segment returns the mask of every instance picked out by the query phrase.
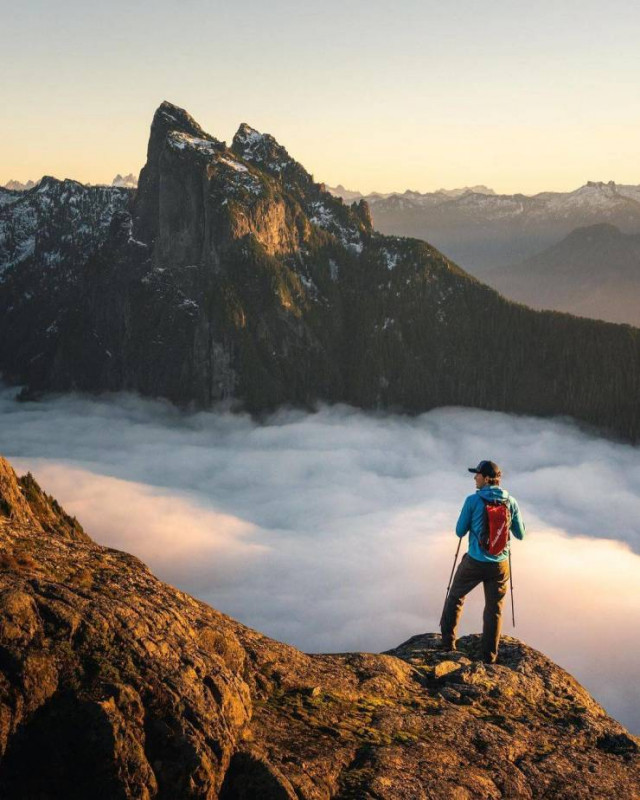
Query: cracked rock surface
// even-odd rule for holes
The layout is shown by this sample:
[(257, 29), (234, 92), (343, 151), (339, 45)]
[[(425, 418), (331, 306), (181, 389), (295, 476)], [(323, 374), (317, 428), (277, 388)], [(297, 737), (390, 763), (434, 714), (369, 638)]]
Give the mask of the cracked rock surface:
[(479, 638), (472, 635), (459, 640), (457, 653), (441, 651), (439, 635), (422, 633), (385, 654), (354, 653), (310, 655), (261, 635), (155, 578), (136, 557), (97, 545), (29, 475), (18, 479), (8, 463), (0, 458), (0, 797), (10, 800), (96, 798), (275, 800), (531, 798), (640, 798), (640, 742), (612, 719), (570, 675), (539, 653), (512, 637), (503, 637), (498, 665), (479, 663)]

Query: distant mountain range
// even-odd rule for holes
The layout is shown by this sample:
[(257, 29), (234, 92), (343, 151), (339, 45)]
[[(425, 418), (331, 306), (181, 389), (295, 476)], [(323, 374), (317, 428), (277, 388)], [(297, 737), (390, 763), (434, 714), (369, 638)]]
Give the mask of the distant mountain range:
[[(132, 390), (203, 408), (222, 400), (258, 414), (286, 403), (311, 408), (319, 401), (416, 412), (443, 405), (462, 405), (520, 413), (567, 414), (633, 440), (640, 438), (640, 330), (548, 312), (537, 312), (508, 301), (467, 274), (428, 243), (376, 233), (365, 200), (348, 206), (325, 190), (274, 138), (241, 124), (230, 148), (203, 130), (184, 110), (163, 102), (153, 118), (147, 156), (137, 190), (45, 178), (33, 189), (18, 193), (0, 189), (5, 204), (0, 211), (0, 367), (5, 379), (24, 386), (23, 398), (49, 390)], [(501, 198), (468, 193), (448, 203), (498, 202)]]
[(456, 196), (442, 191), (422, 194), (410, 191), (388, 195), (371, 194), (364, 197), (370, 207), (374, 226), (383, 233), (420, 238), (428, 241), (477, 277), (484, 279), (489, 270), (523, 261), (556, 244), (576, 228), (603, 223), (615, 224), (623, 233), (640, 233), (640, 186), (590, 181), (573, 192), (543, 192), (530, 197), (522, 194), (500, 195), (492, 191), (456, 190)]
[(30, 180), (29, 179), (26, 183), (22, 183), (16, 180), (10, 180), (5, 184), (3, 188), (14, 191), (24, 191), (32, 188), (36, 185), (34, 181)]
[(124, 177), (118, 173), (112, 181), (112, 185), (117, 187), (132, 188), (137, 188), (138, 182), (137, 176), (132, 173), (130, 173)]
[[(383, 194), (379, 193), (372, 193), (368, 195), (364, 195), (358, 191), (349, 190), (340, 184), (336, 187), (326, 186), (326, 189), (333, 195), (339, 197), (348, 202), (364, 199), (368, 201), (372, 199), (386, 199), (395, 196), (399, 196), (397, 192)], [(494, 190), (482, 185), (478, 185), (470, 187), (463, 187), (452, 189), (446, 189), (442, 188), (430, 194), (440, 197), (445, 198), (459, 197), (470, 192), (491, 195), (495, 195)], [(406, 190), (401, 197), (426, 198), (428, 194), (423, 194), (410, 190)]]
[(640, 327), (640, 234), (625, 234), (611, 224), (600, 224), (574, 230), (559, 243), (520, 263), (485, 271), (485, 280), (507, 297), (537, 308), (546, 308), (614, 322), (631, 324)]
[[(137, 176), (132, 173), (127, 174), (124, 178), (121, 174), (117, 174), (113, 179), (111, 185), (114, 186), (124, 188), (137, 188), (138, 179)], [(36, 186), (39, 181), (37, 183), (29, 179), (25, 184), (15, 180), (11, 180), (1, 188), (16, 192), (26, 191)]]

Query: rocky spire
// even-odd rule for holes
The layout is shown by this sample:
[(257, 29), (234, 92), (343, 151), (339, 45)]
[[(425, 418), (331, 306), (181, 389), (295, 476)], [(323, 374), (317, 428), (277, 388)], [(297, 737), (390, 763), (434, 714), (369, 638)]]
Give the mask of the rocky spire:
[(267, 133), (261, 133), (246, 123), (242, 123), (238, 129), (233, 139), (231, 149), (238, 156), (275, 176), (304, 185), (313, 183), (313, 178), (288, 152), (273, 136)]
[(216, 141), (214, 137), (204, 131), (191, 115), (187, 111), (172, 104), (165, 100), (155, 112), (152, 122), (147, 154), (147, 162), (152, 162), (157, 154), (158, 148), (163, 144), (169, 132), (176, 131), (214, 142)]
[(351, 209), (364, 225), (366, 230), (369, 232), (373, 232), (373, 223), (369, 204), (366, 200), (362, 199), (351, 204)]
[(165, 100), (155, 112), (152, 122), (147, 152), (147, 162), (141, 171), (134, 206), (136, 238), (150, 244), (155, 240), (158, 228), (160, 176), (159, 163), (169, 134), (174, 132), (188, 135), (217, 145), (221, 144), (214, 137), (204, 131), (188, 112)]

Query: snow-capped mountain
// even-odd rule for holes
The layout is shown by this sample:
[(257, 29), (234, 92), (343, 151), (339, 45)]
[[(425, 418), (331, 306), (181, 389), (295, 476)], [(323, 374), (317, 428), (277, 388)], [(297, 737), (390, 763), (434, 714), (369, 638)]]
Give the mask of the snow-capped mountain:
[[(47, 179), (0, 211), (0, 366), (6, 379), (25, 385), (25, 397), (47, 390), (131, 390), (205, 408), (221, 400), (257, 413), (288, 403), (312, 409), (319, 401), (348, 403), (363, 408), (393, 408), (416, 412), (446, 404), (537, 414), (568, 414), (633, 440), (640, 438), (640, 371), (628, 367), (640, 361), (640, 330), (530, 309), (508, 301), (467, 274), (427, 242), (376, 233), (365, 200), (348, 205), (325, 190), (273, 137), (242, 123), (230, 147), (203, 130), (185, 110), (164, 102), (154, 114), (145, 165), (136, 191), (113, 187), (90, 187)], [(462, 204), (479, 197), (468, 193), (448, 202)]]
[(379, 201), (393, 197), (399, 197), (408, 198), (418, 204), (432, 205), (434, 201), (442, 202), (448, 198), (456, 198), (468, 193), (479, 193), (489, 195), (495, 195), (494, 190), (482, 185), (449, 189), (442, 188), (430, 193), (421, 193), (416, 191), (408, 190), (402, 193), (373, 193), (365, 195), (360, 192), (347, 189), (340, 183), (337, 187), (326, 186), (326, 190), (335, 196), (340, 197), (347, 202), (352, 202), (356, 200), (365, 199), (369, 202), (373, 200)]
[(114, 212), (127, 207), (131, 196), (127, 190), (98, 186), (87, 186), (69, 179), (62, 181), (46, 175), (33, 189), (11, 194), (11, 200), (0, 213), (0, 275), (15, 266), (28, 262), (38, 268), (45, 268), (57, 264), (83, 263), (92, 252), (104, 241)]
[(453, 197), (451, 192), (420, 193), (408, 192), (385, 195), (372, 194), (365, 197), (370, 207), (375, 227), (385, 233), (415, 237), (428, 240), (474, 275), (483, 278), (487, 270), (521, 261), (558, 242), (575, 228), (602, 223), (613, 224), (626, 234), (640, 232), (640, 186), (590, 181), (572, 192), (544, 192), (531, 196), (522, 194), (502, 195), (473, 189)]

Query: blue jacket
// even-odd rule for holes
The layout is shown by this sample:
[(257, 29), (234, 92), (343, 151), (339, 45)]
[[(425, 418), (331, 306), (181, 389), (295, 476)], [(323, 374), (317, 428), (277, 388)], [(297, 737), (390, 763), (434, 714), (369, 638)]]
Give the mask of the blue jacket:
[(510, 531), (517, 539), (522, 540), (525, 535), (525, 528), (517, 502), (506, 490), (499, 486), (486, 486), (466, 498), (456, 526), (456, 535), (461, 538), (469, 532), (469, 540), (468, 555), (479, 561), (490, 562), (500, 562), (509, 557), (509, 542), (501, 554), (494, 556), (485, 553), (480, 546), (480, 538), (484, 531), (485, 523), (485, 507), (481, 497), (488, 500), (507, 499), (511, 515), (511, 524)]

